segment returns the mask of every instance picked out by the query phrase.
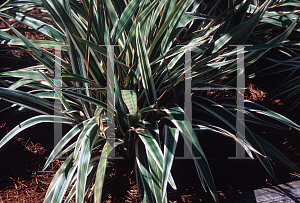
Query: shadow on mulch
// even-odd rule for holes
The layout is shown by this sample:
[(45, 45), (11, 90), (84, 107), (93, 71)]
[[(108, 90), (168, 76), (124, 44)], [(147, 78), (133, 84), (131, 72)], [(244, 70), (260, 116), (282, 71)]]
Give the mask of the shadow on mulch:
[[(53, 131), (53, 125), (39, 124), (41, 125), (34, 126), (20, 133), (3, 146), (0, 150), (0, 202), (43, 202), (47, 189), (55, 173), (63, 162), (61, 161), (53, 161), (45, 172), (41, 170), (46, 160), (45, 159), (53, 147), (53, 135), (50, 134), (51, 130)], [(31, 113), (24, 114), (24, 113), (13, 118), (1, 123), (0, 130), (0, 138), (2, 139), (4, 135), (14, 128), (16, 124), (34, 115)], [(9, 109), (8, 111), (1, 112), (1, 118), (5, 118), (10, 113)]]

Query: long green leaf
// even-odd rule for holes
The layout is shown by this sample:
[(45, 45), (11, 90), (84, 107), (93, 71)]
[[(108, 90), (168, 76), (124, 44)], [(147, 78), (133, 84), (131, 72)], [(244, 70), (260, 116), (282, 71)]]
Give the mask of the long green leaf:
[(23, 23), (24, 24), (37, 31), (42, 33), (47, 36), (53, 39), (53, 40), (57, 40), (63, 43), (64, 43), (64, 34), (59, 31), (52, 26), (42, 21), (30, 16), (17, 12), (12, 12), (10, 11), (6, 13), (11, 16), (11, 18)]
[(290, 169), (292, 169), (299, 172), (300, 168), (296, 165), (282, 153), (272, 145), (268, 142), (259, 136), (254, 133), (253, 133), (258, 141), (259, 141), (269, 157), (273, 159), (284, 166)]
[(179, 130), (177, 129), (170, 128), (169, 126), (165, 126), (165, 140), (164, 149), (163, 168), (161, 190), (161, 195), (163, 198), (166, 194), (167, 182), (168, 182), (167, 177), (169, 177), (171, 170), (171, 169), (175, 155), (175, 151), (178, 140), (179, 134)]
[(45, 196), (46, 201), (47, 199), (49, 199), (48, 201), (52, 202), (51, 201), (51, 199), (53, 195), (55, 189), (54, 185), (55, 187), (56, 182), (62, 173), (64, 173), (64, 171), (68, 168), (70, 163), (72, 164), (72, 153), (64, 162), (57, 171), (54, 177), (53, 177), (51, 182), (47, 190), (47, 192)]
[[(274, 119), (291, 127), (295, 129), (300, 131), (300, 126), (295, 123), (289, 119), (285, 117), (258, 104), (248, 100), (245, 100), (244, 105), (245, 109), (250, 111), (255, 112), (259, 114), (267, 116)], [(234, 105), (236, 108), (236, 99), (234, 98), (222, 98), (224, 99), (219, 99), (219, 104), (228, 105), (233, 107)]]
[(141, 182), (142, 182), (145, 193), (149, 202), (156, 202), (155, 199), (152, 182), (152, 176), (149, 170), (149, 166), (147, 157), (145, 149), (143, 144), (138, 140), (137, 141), (135, 145), (136, 158), (136, 162), (138, 167), (138, 171), (141, 178)]
[[(140, 139), (141, 139), (144, 144), (146, 149), (148, 150), (152, 157), (154, 159), (158, 166), (160, 171), (164, 170), (163, 169), (163, 155), (161, 150), (157, 142), (150, 132), (146, 130), (141, 130), (143, 131), (137, 131), (138, 134)], [(172, 175), (171, 174), (167, 177), (169, 182), (172, 187), (172, 188), (176, 190), (177, 188), (173, 179)]]
[(69, 132), (65, 134), (61, 140), (57, 143), (54, 149), (53, 149), (46, 162), (44, 165), (43, 170), (45, 170), (48, 166), (57, 156), (60, 153), (64, 146), (72, 140), (86, 125), (88, 122), (88, 120), (87, 120), (73, 127)]
[(157, 98), (156, 91), (153, 78), (151, 71), (151, 69), (145, 46), (145, 44), (143, 41), (143, 39), (140, 33), (140, 24), (137, 28), (136, 33), (137, 55), (138, 53), (138, 65), (140, 69), (140, 74), (141, 72), (143, 86), (146, 92), (146, 97), (149, 105), (153, 105)]
[(142, 0), (132, 0), (126, 7), (122, 12), (122, 13), (118, 22), (115, 33), (116, 33), (114, 38), (113, 41), (113, 45), (119, 39), (122, 33), (123, 32), (130, 21), (132, 16), (134, 15), (136, 10), (137, 10), (139, 5), (141, 1)]
[[(97, 127), (99, 127), (95, 125), (89, 126), (90, 122), (85, 128), (83, 132), (84, 138), (81, 143), (81, 150), (79, 156), (77, 177), (76, 188), (76, 202), (84, 202), (84, 198), (85, 194), (87, 177), (88, 172), (88, 168), (91, 155), (91, 151), (93, 146), (94, 139), (96, 138), (97, 133)], [(94, 122), (94, 119), (90, 120)], [(76, 154), (74, 154), (75, 156), (76, 158)]]
[(82, 94), (70, 91), (62, 90), (62, 92), (63, 94), (71, 96), (77, 98), (77, 99), (85, 101), (95, 105), (103, 107), (105, 110), (106, 108), (106, 104), (101, 101), (98, 100), (94, 98), (90, 97), (87, 96)]
[[(49, 122), (53, 123), (58, 122), (55, 120), (59, 117), (56, 116), (46, 115), (40, 115), (42, 116), (37, 116), (30, 118), (25, 121), (24, 121), (11, 130), (8, 134), (4, 136), (0, 142), (0, 148), (17, 134), (22, 131), (30, 127), (40, 123), (49, 123)], [(61, 122), (65, 124), (73, 124), (73, 121), (69, 119), (62, 117), (60, 118)]]
[[(176, 127), (182, 134), (184, 138), (184, 139), (188, 146), (191, 153), (196, 159), (194, 159), (195, 161), (196, 169), (197, 167), (199, 173), (199, 177), (203, 179), (205, 182), (215, 201), (218, 201), (218, 198), (215, 186), (213, 179), (207, 160), (194, 132), (189, 121), (184, 119), (185, 114), (183, 110), (179, 107), (175, 107), (167, 109), (165, 108), (164, 107), (164, 111), (168, 114), (169, 118)], [(192, 146), (189, 146), (191, 142)]]
[(88, 135), (92, 129), (96, 126), (97, 126), (97, 124), (94, 118), (92, 118), (88, 120), (88, 122), (78, 137), (75, 148), (74, 153), (74, 159), (77, 159), (80, 155), (80, 151), (83, 145), (82, 143), (85, 142), (85, 141), (88, 137)]
[(14, 90), (0, 87), (0, 98), (1, 98), (7, 101), (21, 106), (37, 112), (39, 113), (46, 114), (50, 114), (51, 111), (52, 113), (54, 108), (51, 103), (44, 99), (43, 99), (31, 94), (17, 90)]
[[(94, 197), (94, 201), (97, 203), (101, 203), (101, 201), (102, 191), (105, 174), (106, 169), (107, 165), (107, 158), (108, 156), (111, 152), (113, 148), (111, 147), (107, 147), (108, 145), (108, 143), (106, 143), (103, 148), (102, 151), (100, 159), (98, 164), (95, 181)], [(115, 141), (114, 146), (114, 148), (119, 145), (123, 143), (122, 141)]]

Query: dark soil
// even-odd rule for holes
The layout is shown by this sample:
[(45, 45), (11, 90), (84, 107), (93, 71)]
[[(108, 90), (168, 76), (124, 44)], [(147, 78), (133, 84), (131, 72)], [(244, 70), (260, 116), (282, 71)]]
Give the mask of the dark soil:
[[(47, 189), (56, 171), (63, 161), (56, 161), (50, 165), (46, 171), (41, 171), (46, 159), (53, 147), (53, 137), (51, 131), (52, 126), (47, 124), (34, 127), (21, 133), (8, 143), (1, 149), (0, 156), (1, 167), (0, 168), (0, 202), (42, 202)], [(251, 190), (270, 186), (276, 184), (257, 159), (253, 160), (230, 160), (227, 158), (235, 155), (235, 143), (230, 139), (215, 133), (203, 133), (199, 135), (199, 140), (209, 162), (215, 182), (217, 190), (221, 200), (228, 196)], [(173, 164), (172, 173), (178, 189), (175, 191), (170, 187), (168, 197), (171, 202), (213, 202), (209, 193), (205, 193), (198, 178), (194, 164), (192, 160), (186, 160), (176, 159)], [(134, 171), (131, 165), (125, 162), (114, 164), (107, 174), (107, 179), (104, 184), (103, 199), (104, 202), (135, 202), (138, 198)], [(272, 131), (268, 131), (264, 130), (262, 136), (273, 144), (295, 163), (299, 166), (300, 162), (299, 154), (300, 150), (300, 142), (299, 133), (291, 131), (280, 133)], [(280, 183), (285, 183), (299, 179), (300, 174), (289, 170), (275, 163), (274, 169)], [(25, 119), (24, 118), (12, 119), (2, 124), (1, 133), (1, 137), (14, 127), (15, 123)], [(178, 149), (177, 157), (183, 156), (182, 151), (183, 146), (179, 144)]]

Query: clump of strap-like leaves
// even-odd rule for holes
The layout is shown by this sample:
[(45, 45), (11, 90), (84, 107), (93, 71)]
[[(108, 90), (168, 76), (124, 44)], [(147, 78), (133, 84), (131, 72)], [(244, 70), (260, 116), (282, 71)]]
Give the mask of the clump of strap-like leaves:
[[(179, 134), (183, 137), (185, 142), (191, 144), (189, 148), (191, 155), (198, 158), (194, 160), (201, 183), (212, 195), (214, 200), (218, 201), (216, 190), (210, 169), (194, 130), (209, 130), (228, 136), (242, 145), (251, 158), (254, 154), (272, 177), (276, 180), (274, 172), (270, 163), (271, 159), (291, 169), (300, 169), (270, 144), (245, 126), (246, 140), (241, 133), (236, 135), (236, 98), (225, 98), (216, 100), (195, 93), (193, 97), (193, 111), (197, 113), (192, 122), (187, 120), (183, 109), (185, 84), (184, 77), (185, 52), (191, 49), (192, 67), (192, 87), (222, 87), (217, 82), (220, 78), (230, 75), (232, 79), (224, 87), (232, 86), (236, 80), (236, 54), (242, 51), (231, 45), (254, 44), (245, 48), (245, 68), (251, 67), (261, 57), (271, 49), (281, 47), (292, 51), (297, 48), (294, 42), (289, 40), (289, 35), (299, 32), (297, 9), (300, 3), (288, 3), (268, 0), (259, 2), (255, 0), (236, 1), (232, 0), (224, 2), (217, 0), (108, 0), (11, 0), (0, 6), (0, 20), (14, 19), (13, 24), (6, 23), (7, 28), (0, 30), (1, 44), (14, 45), (6, 50), (25, 49), (34, 59), (19, 56), (19, 60), (28, 60), (34, 64), (30, 67), (14, 70), (7, 69), (0, 73), (1, 85), (0, 89), (1, 111), (14, 107), (18, 113), (28, 109), (37, 113), (37, 115), (19, 124), (0, 141), (0, 148), (22, 130), (40, 123), (57, 121), (53, 112), (55, 99), (59, 93), (55, 86), (54, 76), (55, 58), (54, 48), (61, 50), (62, 95), (59, 99), (63, 106), (61, 122), (73, 127), (63, 137), (52, 152), (46, 162), (44, 169), (55, 159), (68, 154), (68, 157), (57, 172), (50, 185), (44, 202), (55, 202), (70, 201), (74, 195), (77, 203), (81, 203), (90, 197), (95, 202), (100, 203), (108, 156), (113, 148), (120, 155), (135, 162), (135, 170), (140, 202), (148, 202), (167, 203), (167, 184), (176, 189), (175, 178), (170, 174)], [(116, 138), (111, 147), (107, 134), (107, 62), (108, 54), (106, 45), (114, 45), (115, 95), (114, 123)], [(263, 120), (263, 116), (273, 118), (295, 129), (300, 130), (298, 125), (281, 115), (253, 102), (245, 100), (245, 121), (280, 129), (284, 129), (280, 125)], [(286, 91), (292, 85), (299, 84), (296, 72), (275, 94)], [(33, 32), (44, 33), (44, 40), (27, 40), (21, 32)], [(276, 65), (262, 70), (251, 76), (267, 75), (281, 70)], [(276, 63), (294, 68), (298, 67), (300, 62), (269, 59)], [(43, 14), (31, 15), (26, 12), (34, 8), (40, 8)], [(20, 29), (14, 27), (15, 23), (22, 23), (29, 27)], [(85, 87), (77, 90), (65, 90), (71, 87)], [(285, 8), (285, 12), (278, 12), (281, 8)], [(88, 90), (95, 87), (100, 90)]]

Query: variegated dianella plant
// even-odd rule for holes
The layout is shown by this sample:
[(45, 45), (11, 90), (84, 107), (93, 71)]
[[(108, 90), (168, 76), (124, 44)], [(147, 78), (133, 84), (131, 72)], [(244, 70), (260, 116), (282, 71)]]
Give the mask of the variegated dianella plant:
[[(256, 62), (260, 57), (268, 56), (268, 50), (281, 48), (290, 53), (295, 53), (299, 45), (294, 40), (299, 38), (299, 2), (280, 0), (229, 0), (225, 1), (214, 0), (9, 0), (0, 6), (0, 19), (6, 23), (6, 27), (0, 30), (0, 43), (15, 46), (6, 46), (2, 51), (15, 50), (24, 50), (35, 59), (17, 55), (18, 59), (31, 62), (32, 66), (18, 69), (11, 67), (2, 70), (0, 74), (0, 86), (1, 111), (13, 108), (15, 114), (28, 110), (36, 112), (36, 116), (22, 122), (9, 132), (0, 142), (0, 148), (18, 133), (39, 123), (54, 122), (54, 110), (55, 92), (54, 85), (55, 47), (61, 47), (62, 95), (60, 99), (63, 107), (61, 122), (72, 127), (56, 145), (45, 164), (44, 169), (55, 159), (67, 155), (68, 157), (57, 172), (48, 189), (44, 202), (68, 202), (75, 197), (77, 203), (81, 203), (89, 200), (100, 203), (101, 199), (106, 168), (108, 167), (110, 151), (107, 138), (107, 90), (102, 87), (107, 87), (107, 50), (105, 45), (114, 45), (114, 55), (115, 105), (114, 114), (116, 138), (114, 144), (116, 156), (123, 156), (124, 160), (133, 160), (140, 202), (168, 203), (167, 190), (168, 183), (176, 191), (176, 177), (172, 176), (171, 169), (179, 136), (183, 137), (185, 142), (191, 143), (190, 152), (196, 158), (194, 162), (203, 188), (211, 193), (213, 199), (217, 202), (218, 198), (208, 162), (198, 141), (195, 129), (213, 131), (224, 135), (241, 144), (250, 157), (256, 156), (272, 178), (277, 179), (269, 161), (275, 161), (293, 170), (300, 170), (289, 159), (265, 140), (245, 126), (246, 139), (241, 135), (236, 135), (236, 98), (222, 98), (216, 99), (202, 95), (203, 91), (193, 92), (193, 110), (197, 115), (192, 122), (185, 119), (184, 104), (184, 59), (186, 50), (191, 50), (192, 64), (192, 87), (221, 87), (216, 82), (224, 76), (231, 76), (231, 80), (223, 86), (233, 86), (236, 81), (236, 54), (241, 51), (232, 45), (253, 44), (245, 48), (245, 68), (254, 67), (259, 71), (251, 77), (261, 74), (267, 75), (277, 71), (286, 71), (279, 68), (283, 64), (289, 71), (295, 69), (286, 85), (278, 89), (276, 94), (286, 91), (293, 81), (299, 93), (299, 82), (297, 74), (299, 63), (293, 56), (287, 61), (269, 58), (278, 65), (270, 67), (260, 67)], [(278, 129), (284, 129), (283, 124), (300, 131), (299, 126), (287, 118), (251, 101), (245, 100), (245, 121)], [(38, 32), (44, 35), (43, 40), (29, 40), (21, 32)], [(63, 89), (71, 87), (95, 87), (101, 89), (96, 91), (87, 89), (69, 90)], [(43, 13), (34, 15), (27, 12), (36, 7)], [(16, 23), (23, 23), (28, 28), (16, 28)], [(273, 118), (276, 122), (265, 121), (264, 117)], [(9, 54), (0, 57), (14, 57)]]

